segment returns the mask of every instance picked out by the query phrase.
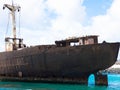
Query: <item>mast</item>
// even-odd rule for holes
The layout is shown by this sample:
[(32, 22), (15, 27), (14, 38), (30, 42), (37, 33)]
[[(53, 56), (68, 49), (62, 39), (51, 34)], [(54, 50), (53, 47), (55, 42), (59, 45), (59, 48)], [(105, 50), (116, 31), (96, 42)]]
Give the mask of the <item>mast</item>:
[(8, 8), (9, 12), (10, 11), (12, 18), (12, 25), (13, 39), (13, 43), (15, 49), (16, 47), (16, 26), (15, 13), (17, 10), (19, 12), (21, 7), (19, 6), (15, 6), (12, 1), (12, 5), (4, 4), (3, 9)]

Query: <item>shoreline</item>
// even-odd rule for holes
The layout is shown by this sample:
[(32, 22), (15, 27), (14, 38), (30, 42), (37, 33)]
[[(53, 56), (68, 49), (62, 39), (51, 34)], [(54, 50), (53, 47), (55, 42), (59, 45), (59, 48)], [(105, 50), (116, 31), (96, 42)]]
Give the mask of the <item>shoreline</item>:
[(117, 61), (114, 65), (109, 68), (105, 70), (104, 71), (104, 72), (109, 73), (116, 74), (120, 74), (120, 61)]
[(110, 68), (104, 71), (107, 73), (114, 74), (120, 74), (120, 68)]

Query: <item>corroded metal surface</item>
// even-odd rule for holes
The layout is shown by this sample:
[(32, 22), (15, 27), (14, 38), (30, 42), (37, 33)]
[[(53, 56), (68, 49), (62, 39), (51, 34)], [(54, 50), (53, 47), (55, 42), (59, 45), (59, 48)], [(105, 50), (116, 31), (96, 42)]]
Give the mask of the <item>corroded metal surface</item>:
[(15, 51), (5, 52), (0, 53), (0, 75), (2, 76), (6, 76), (25, 77), (59, 77), (78, 78), (85, 75), (89, 75), (89, 74), (98, 72), (99, 70), (103, 70), (109, 67), (115, 63), (116, 62), (119, 48), (119, 43), (103, 43), (105, 44), (86, 45), (77, 46), (59, 47), (54, 46), (56, 45), (38, 46), (34, 47), (26, 48), (22, 50)]
[(106, 85), (107, 87), (108, 83), (108, 76), (105, 74), (99, 74), (97, 75), (96, 73), (95, 78), (95, 84), (98, 85)]

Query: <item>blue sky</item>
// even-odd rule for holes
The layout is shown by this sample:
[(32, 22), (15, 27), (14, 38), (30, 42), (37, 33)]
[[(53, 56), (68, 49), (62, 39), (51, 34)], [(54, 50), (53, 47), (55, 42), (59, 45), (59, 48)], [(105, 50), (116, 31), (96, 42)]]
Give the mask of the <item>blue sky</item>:
[[(87, 18), (86, 16), (87, 20), (90, 20), (92, 16), (93, 17), (98, 15), (102, 15), (106, 14), (107, 11), (110, 7), (113, 1), (114, 0), (84, 0), (83, 4), (86, 8), (86, 10)], [(86, 26), (88, 23), (85, 22)]]
[(84, 0), (83, 4), (86, 8), (87, 15), (90, 17), (88, 18), (102, 14), (100, 15), (105, 14), (106, 14), (107, 9), (109, 9), (113, 1), (114, 0)]
[[(119, 11), (120, 5), (120, 0), (14, 0), (15, 2), (13, 3), (17, 4), (16, 3), (21, 6), (21, 30), (20, 28), (21, 33), (21, 37), (24, 38), (24, 42), (27, 43), (28, 46), (32, 45), (45, 44), (54, 44), (54, 41), (57, 40), (63, 39), (76, 36), (76, 37), (88, 35), (99, 35), (99, 40), (100, 44), (103, 40), (105, 40), (109, 42), (119, 42), (120, 40), (120, 34), (119, 36), (120, 28), (120, 9)], [(6, 28), (8, 21), (8, 10), (2, 10), (3, 4), (6, 3), (10, 4), (12, 0), (3, 0), (1, 1), (0, 2), (0, 31), (1, 35), (0, 36), (1, 44), (0, 51), (4, 50), (4, 37), (10, 35), (10, 29), (8, 29), (9, 31), (6, 35)], [(19, 26), (17, 22), (17, 24), (17, 29)], [(17, 15), (17, 19), (18, 21), (18, 17)]]

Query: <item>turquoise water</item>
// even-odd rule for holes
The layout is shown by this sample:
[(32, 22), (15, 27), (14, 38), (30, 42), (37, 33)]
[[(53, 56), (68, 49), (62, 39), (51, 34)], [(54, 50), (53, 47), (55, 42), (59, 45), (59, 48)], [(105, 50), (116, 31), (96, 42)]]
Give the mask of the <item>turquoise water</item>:
[(120, 90), (120, 74), (109, 74), (108, 77), (108, 86), (95, 86), (94, 83), (94, 76), (92, 75), (90, 76), (89, 81), (89, 85), (85, 85), (73, 84), (58, 84), (42, 83), (35, 83), (19, 82), (0, 82), (0, 90)]

